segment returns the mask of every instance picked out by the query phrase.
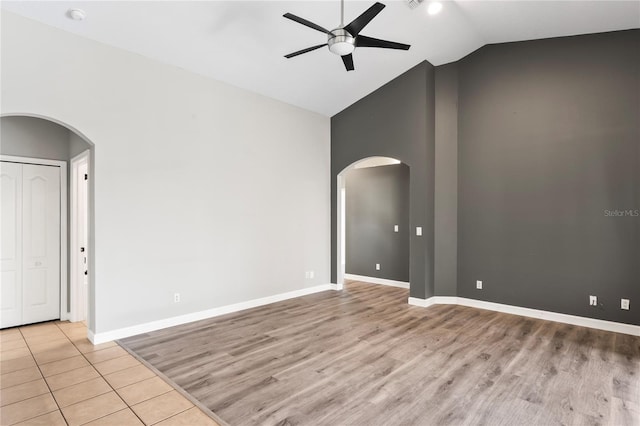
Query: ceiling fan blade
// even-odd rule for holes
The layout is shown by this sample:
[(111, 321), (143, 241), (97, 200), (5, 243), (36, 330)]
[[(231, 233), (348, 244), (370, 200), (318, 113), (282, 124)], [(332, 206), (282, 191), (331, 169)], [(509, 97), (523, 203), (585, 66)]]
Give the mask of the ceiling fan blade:
[(341, 57), (347, 71), (353, 71), (354, 69), (353, 59), (352, 54), (348, 54)]
[(356, 37), (355, 42), (356, 47), (370, 47), (383, 48), (404, 50), (408, 50), (410, 47), (410, 45), (395, 42), (373, 38), (360, 35)]
[(311, 28), (324, 33), (327, 34), (330, 32), (328, 30), (324, 28), (305, 19), (299, 17), (290, 13), (287, 13), (282, 16), (284, 17)]
[(326, 43), (314, 46), (298, 51), (285, 55), (285, 58), (290, 58), (309, 52), (318, 49), (322, 47), (327, 46), (327, 43)]
[(386, 8), (384, 4), (377, 2), (346, 26), (343, 28), (346, 30), (353, 36), (358, 35), (361, 30), (383, 9)]

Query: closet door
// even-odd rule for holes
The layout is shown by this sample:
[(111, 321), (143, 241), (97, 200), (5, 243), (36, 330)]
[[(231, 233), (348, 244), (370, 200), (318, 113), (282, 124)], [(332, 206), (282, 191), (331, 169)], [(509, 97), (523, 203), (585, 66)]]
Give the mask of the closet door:
[(60, 318), (60, 167), (55, 167), (24, 164), (22, 178), (23, 195), (22, 244), (23, 314), (22, 323), (26, 324)]
[(9, 327), (22, 324), (22, 237), (21, 233), (22, 225), (22, 164), (0, 162), (1, 198), (1, 209), (0, 213), (1, 229), (0, 261), (1, 265), (0, 304), (0, 328)]
[(1, 244), (0, 248), (1, 270), (0, 293), (0, 328), (56, 319), (60, 317), (60, 167), (25, 164), (2, 161), (0, 165), (1, 197)]

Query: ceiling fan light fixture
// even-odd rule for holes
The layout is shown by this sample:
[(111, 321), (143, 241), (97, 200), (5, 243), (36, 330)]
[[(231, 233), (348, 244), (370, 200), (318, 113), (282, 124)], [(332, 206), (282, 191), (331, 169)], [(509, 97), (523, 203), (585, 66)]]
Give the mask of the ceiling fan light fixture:
[(329, 50), (333, 53), (342, 56), (350, 54), (354, 51), (355, 47), (353, 44), (346, 42), (336, 42), (329, 47)]
[(285, 13), (283, 17), (323, 33), (327, 35), (327, 42), (313, 46), (285, 55), (285, 58), (289, 59), (321, 48), (327, 46), (332, 53), (340, 56), (347, 71), (355, 71), (352, 53), (356, 47), (381, 48), (387, 49), (408, 50), (410, 45), (365, 36), (361, 34), (361, 30), (366, 26), (385, 8), (384, 4), (377, 2), (371, 6), (360, 15), (348, 24), (344, 26), (344, 0), (341, 0), (341, 22), (339, 27), (330, 31), (319, 25), (290, 13)]
[(327, 44), (328, 44), (329, 50), (333, 53), (340, 56), (344, 56), (352, 53), (355, 49), (355, 39), (346, 30), (342, 29), (337, 29), (330, 32)]
[(437, 14), (441, 11), (443, 7), (442, 3), (441, 3), (437, 1), (434, 1), (430, 2), (428, 7), (427, 10), (428, 14), (433, 16)]

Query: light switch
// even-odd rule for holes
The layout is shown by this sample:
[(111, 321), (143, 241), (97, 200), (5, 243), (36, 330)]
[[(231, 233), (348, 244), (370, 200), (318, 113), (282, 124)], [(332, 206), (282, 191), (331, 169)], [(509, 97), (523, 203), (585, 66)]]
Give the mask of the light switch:
[(418, 236), (422, 236), (422, 227), (416, 227), (416, 235)]
[(397, 232), (395, 233), (399, 232), (399, 227), (398, 225), (394, 225), (394, 232)]

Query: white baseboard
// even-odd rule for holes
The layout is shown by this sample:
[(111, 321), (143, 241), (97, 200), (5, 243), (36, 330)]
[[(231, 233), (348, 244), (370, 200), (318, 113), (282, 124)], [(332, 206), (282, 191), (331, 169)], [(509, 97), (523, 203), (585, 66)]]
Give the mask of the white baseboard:
[(381, 278), (371, 277), (352, 274), (344, 274), (344, 279), (367, 282), (370, 283), (384, 285), (409, 289), (409, 283), (405, 282), (387, 279)]
[(408, 304), (421, 307), (428, 307), (437, 304), (449, 304), (465, 306), (528, 317), (563, 323), (636, 336), (640, 336), (640, 326), (597, 319), (559, 313), (522, 307), (478, 300), (459, 297), (449, 297), (436, 296), (426, 299), (409, 297)]
[(409, 297), (408, 300), (408, 304), (411, 305), (425, 308), (431, 306), (435, 303), (433, 299), (435, 299), (433, 297), (428, 299), (423, 299), (419, 298)]
[(220, 307), (164, 319), (114, 330), (98, 333), (88, 332), (89, 340), (95, 345), (140, 334), (205, 319), (236, 312), (277, 302), (329, 290), (337, 290), (336, 284), (325, 284), (316, 286), (279, 294), (262, 298)]
[(410, 297), (408, 299), (408, 304), (420, 307), (428, 307), (437, 304), (458, 304), (457, 297), (434, 296), (427, 299), (425, 299)]

